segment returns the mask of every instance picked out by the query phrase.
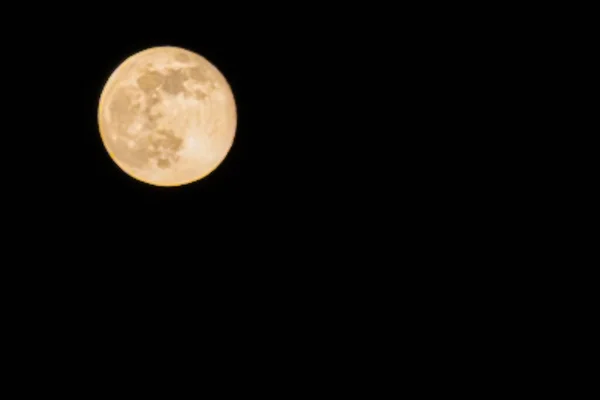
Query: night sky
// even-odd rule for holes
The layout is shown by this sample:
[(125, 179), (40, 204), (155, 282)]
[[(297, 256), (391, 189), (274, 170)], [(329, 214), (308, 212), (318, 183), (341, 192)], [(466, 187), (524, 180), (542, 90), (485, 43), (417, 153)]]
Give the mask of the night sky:
[[(335, 259), (343, 254), (342, 248), (361, 249), (351, 244), (356, 238), (355, 230), (367, 225), (386, 223), (379, 213), (393, 201), (391, 192), (412, 196), (419, 192), (402, 190), (424, 165), (407, 162), (416, 156), (412, 148), (398, 145), (409, 141), (403, 119), (414, 115), (408, 107), (401, 91), (391, 89), (400, 67), (395, 60), (402, 62), (406, 46), (402, 41), (390, 61), (380, 62), (379, 56), (391, 52), (390, 36), (382, 33), (367, 35), (353, 20), (306, 9), (300, 12), (252, 9), (252, 12), (216, 13), (214, 17), (185, 19), (183, 10), (175, 19), (167, 10), (164, 17), (106, 14), (95, 23), (84, 17), (67, 19), (44, 30), (47, 37), (31, 46), (20, 46), (15, 51), (24, 61), (44, 57), (44, 65), (25, 63), (18, 72), (35, 77), (41, 88), (18, 92), (24, 105), (29, 95), (45, 98), (31, 113), (29, 107), (18, 107), (19, 119), (36, 126), (18, 139), (33, 146), (25, 179), (16, 179), (9, 197), (15, 204), (28, 209), (18, 215), (28, 223), (19, 225), (22, 238), (31, 235), (57, 240), (62, 246), (48, 245), (53, 256), (85, 263), (100, 259), (110, 262), (111, 268), (119, 269), (125, 260), (137, 260), (130, 267), (140, 271), (153, 264), (158, 272), (166, 265), (192, 269), (210, 265), (209, 271), (219, 271), (218, 265), (228, 265), (243, 276), (258, 265), (307, 265), (312, 269), (324, 262), (343, 268)], [(202, 55), (217, 67), (228, 80), (236, 100), (238, 119), (235, 141), (225, 161), (205, 179), (182, 187), (160, 188), (137, 181), (119, 169), (106, 152), (101, 140), (97, 120), (98, 101), (105, 83), (117, 66), (134, 53), (155, 46), (180, 46)], [(406, 75), (405, 86), (410, 85), (412, 75)], [(332, 258), (320, 259), (322, 251)], [(380, 25), (385, 29), (393, 29), (393, 25)], [(253, 267), (244, 265), (251, 259)]]

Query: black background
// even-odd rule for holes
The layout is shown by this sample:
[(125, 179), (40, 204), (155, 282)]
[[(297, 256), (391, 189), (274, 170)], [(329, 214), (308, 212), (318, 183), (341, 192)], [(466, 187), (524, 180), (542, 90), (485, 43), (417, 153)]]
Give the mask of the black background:
[[(6, 63), (5, 84), (15, 89), (6, 98), (15, 135), (7, 135), (10, 146), (5, 199), (11, 204), (5, 220), (13, 238), (34, 243), (39, 251), (19, 250), (25, 258), (63, 264), (68, 272), (88, 264), (93, 271), (109, 268), (129, 276), (212, 273), (230, 274), (242, 280), (286, 275), (292, 283), (317, 271), (320, 280), (348, 278), (366, 271), (348, 266), (374, 264), (402, 242), (404, 249), (438, 231), (432, 229), (436, 216), (453, 208), (453, 198), (460, 197), (459, 174), (451, 173), (451, 166), (464, 162), (450, 150), (456, 136), (439, 126), (460, 127), (450, 109), (461, 100), (452, 86), (460, 81), (451, 68), (461, 63), (460, 41), (453, 41), (409, 13), (397, 15), (375, 10), (326, 10), (307, 6), (281, 10), (252, 6), (247, 9), (213, 10), (183, 6), (181, 10), (91, 11), (73, 9), (58, 18), (22, 25), (19, 40), (7, 41), (7, 51), (21, 63)], [(161, 189), (138, 181), (118, 169), (105, 150), (98, 131), (97, 112), (100, 95), (109, 76), (127, 57), (146, 48), (166, 45), (184, 47), (204, 56), (220, 69), (230, 84), (236, 100), (238, 119), (236, 137), (228, 157), (211, 175), (191, 185)]]
[[(302, 340), (288, 339), (299, 352), (308, 351), (311, 338), (352, 358), (347, 333), (373, 328), (377, 336), (392, 329), (377, 329), (377, 324), (392, 322), (439, 298), (429, 294), (455, 280), (467, 283), (474, 275), (451, 267), (472, 261), (479, 266), (503, 253), (502, 246), (480, 258), (478, 252), (496, 243), (485, 234), (503, 208), (487, 205), (501, 190), (485, 192), (482, 182), (491, 182), (480, 160), (471, 164), (472, 149), (479, 159), (490, 159), (495, 145), (489, 138), (501, 116), (477, 119), (489, 105), (482, 94), (490, 91), (496, 76), (485, 69), (496, 61), (482, 58), (479, 45), (466, 46), (464, 38), (449, 34), (457, 30), (453, 20), (438, 27), (432, 17), (445, 18), (444, 11), (433, 7), (420, 14), (382, 10), (325, 9), (309, 5), (278, 7), (238, 6), (217, 10), (178, 4), (156, 9), (143, 5), (130, 13), (118, 8), (90, 9), (88, 3), (59, 10), (36, 8), (36, 20), (23, 19), (5, 36), (3, 90), (4, 111), (2, 241), (7, 274), (16, 273), (25, 279), (3, 279), (6, 287), (20, 294), (9, 299), (16, 306), (32, 301), (34, 310), (55, 322), (60, 316), (77, 322), (85, 330), (121, 337), (123, 328), (111, 333), (102, 319), (125, 326), (154, 320), (182, 335), (213, 316), (210, 333), (246, 349), (255, 349), (251, 332), (268, 342), (285, 341), (291, 331), (302, 336)], [(185, 47), (202, 55), (218, 67), (230, 83), (237, 103), (238, 126), (233, 148), (221, 166), (201, 181), (178, 188), (156, 188), (129, 177), (114, 164), (102, 145), (97, 120), (98, 101), (107, 78), (124, 59), (146, 48), (165, 45)], [(476, 37), (479, 30), (464, 27), (465, 37)], [(343, 330), (328, 329), (345, 321), (350, 321)], [(20, 316), (38, 321), (28, 312)], [(135, 333), (127, 339), (137, 344)]]
[[(70, 271), (77, 266), (102, 264), (133, 276), (139, 271), (217, 271), (226, 264), (238, 272), (262, 270), (267, 275), (286, 266), (340, 264), (338, 248), (351, 247), (352, 232), (365, 224), (380, 223), (377, 214), (391, 198), (377, 194), (378, 190), (395, 191), (395, 181), (384, 185), (383, 174), (403, 157), (379, 156), (393, 147), (398, 122), (384, 122), (402, 111), (394, 105), (399, 95), (392, 88), (394, 77), (376, 57), (388, 45), (383, 34), (368, 35), (351, 20), (339, 17), (339, 24), (331, 25), (333, 16), (314, 11), (282, 12), (254, 9), (247, 12), (204, 11), (213, 17), (194, 18), (194, 9), (164, 15), (100, 11), (94, 20), (82, 11), (50, 21), (37, 41), (8, 43), (13, 54), (23, 62), (5, 82), (15, 86), (11, 119), (20, 134), (14, 137), (30, 161), (6, 175), (10, 183), (6, 196), (15, 212), (6, 219), (7, 225), (16, 226), (11, 235), (39, 244), (40, 252), (24, 252), (34, 260), (42, 253), (49, 264), (59, 261)], [(161, 188), (139, 182), (119, 169), (105, 150), (98, 131), (97, 112), (101, 90), (114, 69), (129, 56), (152, 46), (181, 46), (205, 56), (226, 76), (235, 96), (239, 121), (233, 147), (224, 162), (206, 178), (183, 187)], [(8, 156), (18, 160), (21, 153), (12, 150)]]
[[(367, 34), (359, 20), (307, 10), (300, 12), (252, 9), (252, 13), (201, 10), (207, 17), (198, 18), (190, 8), (188, 23), (181, 20), (189, 11), (156, 11), (145, 15), (68, 9), (62, 17), (24, 25), (19, 40), (7, 41), (7, 51), (21, 63), (7, 65), (5, 84), (13, 97), (6, 96), (12, 124), (8, 141), (4, 223), (6, 260), (12, 267), (5, 272), (20, 275), (24, 293), (43, 293), (51, 308), (59, 302), (66, 309), (77, 308), (84, 314), (114, 306), (125, 319), (165, 312), (175, 318), (190, 307), (202, 307), (203, 314), (228, 309), (218, 318), (258, 318), (252, 310), (271, 309), (284, 314), (325, 301), (321, 312), (340, 317), (339, 304), (361, 303), (373, 285), (366, 280), (371, 266), (394, 263), (384, 251), (393, 250), (399, 241), (395, 219), (409, 220), (414, 210), (406, 201), (397, 202), (397, 193), (410, 199), (418, 192), (406, 189), (419, 166), (406, 161), (415, 148), (399, 146), (415, 133), (398, 135), (404, 123), (406, 94), (393, 88), (401, 67), (392, 60), (383, 63), (379, 58), (392, 52), (395, 59), (407, 50), (384, 34)], [(166, 45), (183, 47), (203, 55), (225, 75), (235, 96), (238, 115), (237, 133), (229, 155), (215, 171), (200, 181), (182, 187), (162, 188), (139, 182), (119, 169), (104, 149), (98, 128), (97, 113), (101, 92), (109, 76), (127, 57), (146, 48)], [(38, 34), (27, 40), (27, 32)]]

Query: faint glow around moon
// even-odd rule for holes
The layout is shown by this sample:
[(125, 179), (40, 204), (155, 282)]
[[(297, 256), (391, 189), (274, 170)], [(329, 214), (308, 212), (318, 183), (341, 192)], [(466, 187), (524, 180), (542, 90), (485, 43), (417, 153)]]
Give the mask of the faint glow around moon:
[(117, 67), (108, 80), (102, 92), (98, 112), (98, 119), (101, 137), (105, 147), (111, 158), (124, 172), (141, 181), (158, 186), (178, 186), (200, 180), (217, 168), (227, 155), (233, 143), (237, 122), (237, 114), (233, 93), (225, 78), (216, 67), (203, 57), (188, 50), (176, 47), (155, 47), (134, 54)]

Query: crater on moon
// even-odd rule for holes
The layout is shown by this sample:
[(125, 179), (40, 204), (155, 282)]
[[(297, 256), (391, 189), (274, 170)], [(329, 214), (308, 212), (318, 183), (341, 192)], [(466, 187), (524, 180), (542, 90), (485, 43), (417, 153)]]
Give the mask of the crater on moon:
[(156, 47), (138, 53), (125, 60), (113, 73), (107, 82), (101, 96), (98, 114), (101, 137), (110, 156), (121, 169), (135, 178), (159, 186), (174, 186), (189, 183), (202, 178), (217, 168), (229, 151), (235, 135), (237, 116), (233, 95), (227, 81), (218, 69), (201, 56), (185, 49), (173, 47)]

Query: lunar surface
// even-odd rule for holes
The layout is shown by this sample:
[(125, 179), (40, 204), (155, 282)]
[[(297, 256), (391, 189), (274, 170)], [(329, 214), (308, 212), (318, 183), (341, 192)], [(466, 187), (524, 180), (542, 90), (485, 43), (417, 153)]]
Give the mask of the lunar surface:
[(105, 147), (111, 158), (124, 172), (141, 181), (158, 186), (179, 186), (199, 180), (217, 168), (227, 155), (233, 143), (237, 121), (235, 102), (231, 89), (225, 78), (215, 66), (201, 56), (185, 49), (174, 47), (156, 47), (139, 52), (128, 58), (112, 73), (102, 92), (98, 112), (98, 118), (101, 137)]

